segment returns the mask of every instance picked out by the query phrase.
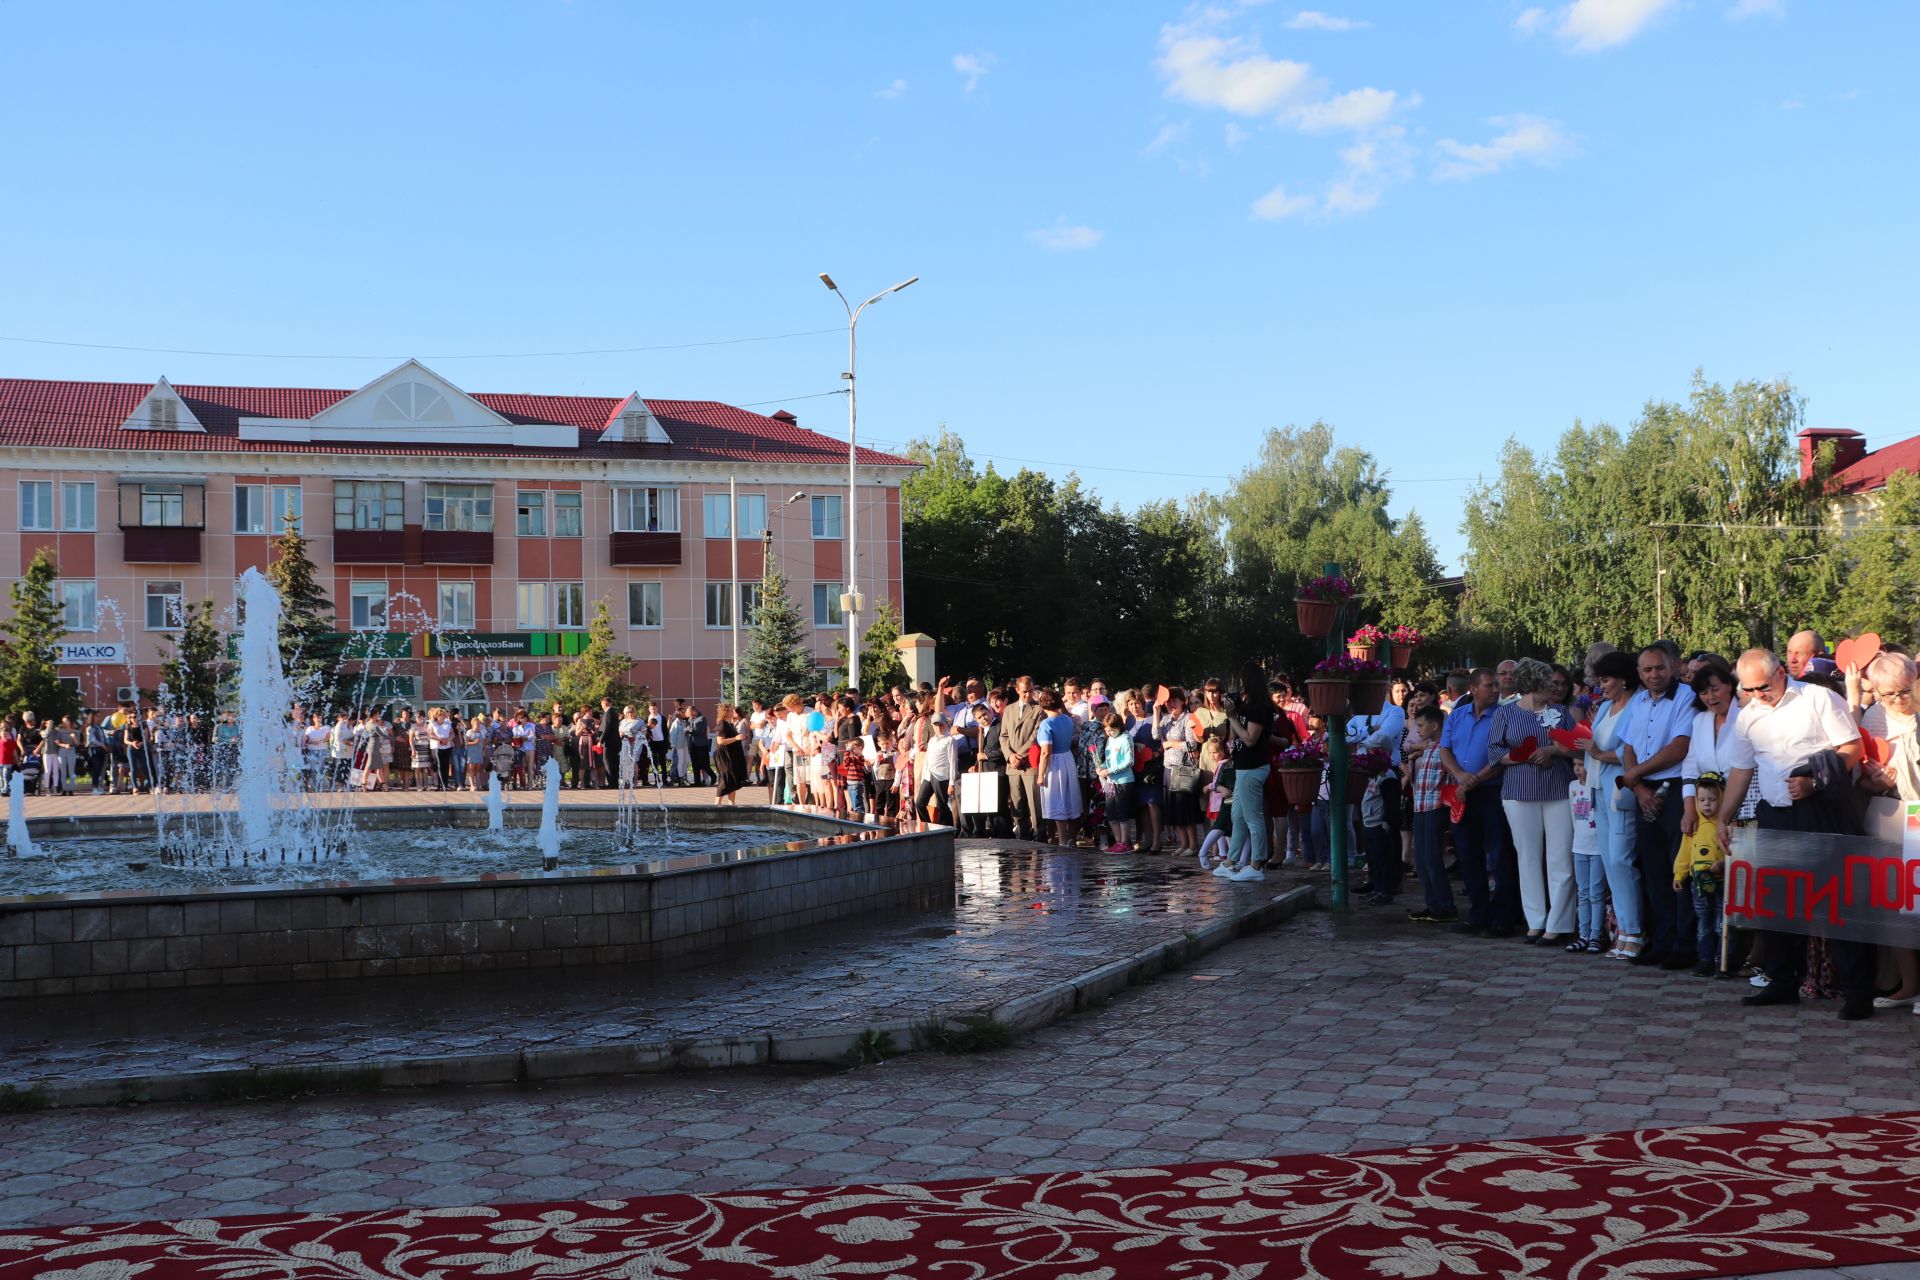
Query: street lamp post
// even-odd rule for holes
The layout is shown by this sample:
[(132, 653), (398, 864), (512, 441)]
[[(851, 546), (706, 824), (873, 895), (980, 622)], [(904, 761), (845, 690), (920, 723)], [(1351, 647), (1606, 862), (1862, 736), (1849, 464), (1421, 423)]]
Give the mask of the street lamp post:
[(868, 307), (916, 282), (918, 277), (912, 277), (871, 297), (857, 307), (852, 305), (827, 273), (819, 273), (819, 280), (842, 301), (848, 315), (849, 358), (847, 371), (841, 376), (848, 382), (849, 432), (847, 504), (843, 531), (846, 541), (847, 581), (842, 601), (847, 627), (848, 687), (857, 693), (860, 687), (860, 644), (859, 619), (863, 603), (859, 592), (857, 558), (857, 481), (856, 326), (861, 313)]

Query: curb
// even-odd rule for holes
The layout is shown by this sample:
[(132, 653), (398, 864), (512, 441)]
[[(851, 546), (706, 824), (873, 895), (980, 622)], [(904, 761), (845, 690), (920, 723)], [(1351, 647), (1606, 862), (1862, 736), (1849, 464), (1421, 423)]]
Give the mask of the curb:
[(0, 1112), (190, 1100), (234, 1100), (449, 1085), (502, 1085), (781, 1064), (847, 1064), (921, 1050), (929, 1024), (959, 1031), (983, 1021), (997, 1022), (1017, 1037), (1103, 1003), (1121, 991), (1178, 968), (1241, 937), (1263, 931), (1317, 905), (1315, 885), (1301, 885), (1236, 915), (980, 1012), (848, 1027), (844, 1024), (795, 1032), (535, 1049), (506, 1053), (444, 1056), (142, 1076), (0, 1088)]

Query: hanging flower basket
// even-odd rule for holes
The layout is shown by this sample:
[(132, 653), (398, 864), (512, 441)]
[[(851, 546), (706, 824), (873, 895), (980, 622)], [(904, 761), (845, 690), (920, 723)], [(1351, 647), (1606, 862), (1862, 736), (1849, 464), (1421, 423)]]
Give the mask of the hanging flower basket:
[(1397, 670), (1405, 670), (1410, 667), (1414, 653), (1423, 641), (1423, 637), (1417, 629), (1409, 626), (1401, 625), (1394, 628), (1387, 636), (1387, 641), (1391, 648), (1391, 666)]
[(1290, 808), (1310, 807), (1317, 798), (1322, 771), (1318, 765), (1306, 766), (1282, 766), (1278, 770), (1284, 794)]
[(1324, 716), (1334, 716), (1344, 711), (1347, 705), (1350, 682), (1343, 676), (1332, 678), (1316, 676), (1307, 681), (1309, 709)]
[(1323, 639), (1333, 628), (1340, 606), (1339, 602), (1300, 597), (1295, 600), (1298, 630), (1304, 638)]
[(1391, 646), (1391, 665), (1393, 669), (1404, 671), (1410, 667), (1417, 646), (1396, 644)]
[(1324, 638), (1332, 629), (1340, 608), (1354, 595), (1352, 584), (1343, 577), (1328, 575), (1309, 580), (1299, 588), (1296, 597), (1297, 623), (1302, 635), (1309, 638)]
[(1361, 661), (1374, 661), (1378, 652), (1378, 646), (1348, 642), (1347, 653), (1349, 657)]
[(1351, 683), (1348, 693), (1351, 712), (1356, 715), (1369, 716), (1381, 714), (1388, 696), (1390, 682), (1385, 679), (1358, 679)]
[(1365, 624), (1358, 628), (1347, 640), (1347, 649), (1349, 657), (1362, 661), (1374, 661), (1386, 634), (1372, 624)]

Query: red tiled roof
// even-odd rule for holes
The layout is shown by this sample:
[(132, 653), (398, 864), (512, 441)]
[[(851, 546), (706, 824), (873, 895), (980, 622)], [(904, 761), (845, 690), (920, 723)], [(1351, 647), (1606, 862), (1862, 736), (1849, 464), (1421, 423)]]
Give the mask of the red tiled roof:
[[(240, 417), (310, 418), (352, 393), (346, 390), (296, 388), (175, 385), (174, 390), (206, 429), (204, 433), (121, 428), (153, 384), (0, 379), (0, 446), (244, 453), (616, 458), (709, 462), (846, 463), (846, 444), (788, 421), (716, 402), (648, 399), (644, 402), (673, 442), (669, 445), (602, 440), (603, 425), (624, 398), (512, 394), (474, 394), (475, 399), (514, 423), (571, 425), (579, 430), (579, 448), (387, 443), (377, 441), (300, 443), (242, 440), (238, 434)], [(916, 466), (911, 459), (864, 448), (858, 452), (863, 466)]]
[(1889, 476), (1898, 471), (1920, 471), (1920, 435), (1871, 452), (1850, 465), (1834, 473), (1833, 480), (1839, 492), (1849, 494), (1869, 492), (1884, 487)]

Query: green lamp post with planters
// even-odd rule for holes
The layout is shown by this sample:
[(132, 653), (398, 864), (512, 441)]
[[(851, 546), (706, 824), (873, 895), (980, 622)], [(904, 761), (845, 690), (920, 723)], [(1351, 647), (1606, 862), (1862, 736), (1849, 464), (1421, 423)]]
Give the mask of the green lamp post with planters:
[[(1307, 682), (1310, 707), (1327, 718), (1326, 759), (1329, 794), (1329, 860), (1332, 879), (1332, 909), (1337, 912), (1349, 911), (1347, 863), (1349, 834), (1347, 809), (1350, 750), (1346, 735), (1351, 685), (1361, 663), (1345, 654), (1340, 623), (1355, 594), (1352, 584), (1342, 576), (1338, 563), (1326, 563), (1321, 576), (1303, 585), (1295, 598), (1301, 634), (1309, 638), (1325, 638), (1327, 655)], [(1296, 769), (1306, 761), (1295, 761)]]

